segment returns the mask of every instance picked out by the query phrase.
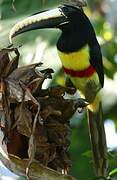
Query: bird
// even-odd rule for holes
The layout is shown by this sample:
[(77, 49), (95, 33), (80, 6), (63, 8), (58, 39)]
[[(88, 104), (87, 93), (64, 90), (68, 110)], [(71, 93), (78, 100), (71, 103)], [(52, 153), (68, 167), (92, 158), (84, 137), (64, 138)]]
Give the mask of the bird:
[(107, 149), (105, 133), (103, 121), (103, 116), (101, 99), (100, 92), (104, 85), (104, 71), (102, 57), (101, 49), (97, 39), (95, 31), (93, 26), (90, 20), (85, 13), (82, 8), (67, 4), (64, 4), (52, 9), (39, 12), (20, 21), (14, 25), (10, 31), (9, 35), (9, 39), (12, 44), (12, 38), (25, 32), (38, 29), (51, 28), (60, 29), (61, 33), (56, 44), (58, 55), (61, 61), (63, 70), (72, 83), (75, 88), (79, 91), (82, 97), (84, 97), (89, 104), (87, 109), (88, 115), (88, 120), (92, 150), (95, 169), (96, 175), (98, 177), (107, 177), (108, 171), (107, 153)]

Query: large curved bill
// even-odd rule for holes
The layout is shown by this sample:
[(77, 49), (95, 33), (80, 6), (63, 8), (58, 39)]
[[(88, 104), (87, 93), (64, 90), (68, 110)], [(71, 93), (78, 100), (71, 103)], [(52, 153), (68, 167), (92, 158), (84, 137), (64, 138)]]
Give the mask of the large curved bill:
[(63, 13), (61, 8), (55, 8), (55, 9), (44, 11), (39, 13), (26, 18), (26, 19), (23, 20), (14, 25), (9, 34), (9, 39), (11, 44), (12, 42), (12, 38), (22, 33), (33, 30), (37, 29), (48, 28), (56, 28), (60, 26), (60, 25), (64, 23), (68, 23), (68, 20), (64, 13)]

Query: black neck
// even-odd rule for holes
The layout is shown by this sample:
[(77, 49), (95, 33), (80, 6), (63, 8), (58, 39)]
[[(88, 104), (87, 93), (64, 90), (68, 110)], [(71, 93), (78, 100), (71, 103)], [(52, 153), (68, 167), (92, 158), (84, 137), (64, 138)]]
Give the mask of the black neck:
[(57, 45), (57, 49), (63, 52), (64, 52), (68, 53), (77, 51), (86, 45), (89, 45), (90, 48), (92, 46), (97, 42), (95, 33), (93, 28), (89, 20), (87, 21), (83, 24), (84, 23), (80, 24), (73, 23), (70, 25), (66, 25), (68, 26), (62, 29), (62, 33), (59, 39), (58, 40)]

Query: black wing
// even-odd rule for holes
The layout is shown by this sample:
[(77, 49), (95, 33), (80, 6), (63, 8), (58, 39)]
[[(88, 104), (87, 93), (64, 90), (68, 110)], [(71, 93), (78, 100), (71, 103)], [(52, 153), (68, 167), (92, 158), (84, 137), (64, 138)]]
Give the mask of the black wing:
[(90, 49), (90, 61), (91, 65), (95, 68), (97, 73), (98, 73), (99, 78), (102, 88), (104, 85), (104, 72), (102, 60), (102, 55), (101, 51), (100, 46), (97, 41), (95, 44), (96, 45), (91, 46)]

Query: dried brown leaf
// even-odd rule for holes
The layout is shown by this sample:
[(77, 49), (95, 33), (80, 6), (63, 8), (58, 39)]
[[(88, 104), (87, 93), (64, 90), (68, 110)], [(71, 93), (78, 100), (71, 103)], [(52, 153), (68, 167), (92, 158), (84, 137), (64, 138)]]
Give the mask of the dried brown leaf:
[(37, 123), (38, 122), (40, 122), (40, 114), (39, 116), (40, 110), (40, 105), (37, 100), (33, 97), (29, 89), (22, 83), (20, 84), (24, 91), (26, 96), (30, 97), (30, 99), (35, 106), (37, 106), (37, 111), (35, 115), (32, 129), (31, 135), (29, 139), (29, 145), (28, 152), (29, 160), (26, 170), (26, 171), (27, 176), (29, 172), (29, 168), (34, 159), (36, 150), (35, 147), (36, 146), (35, 141), (35, 134)]
[(1, 88), (0, 86), (1, 90), (1, 102), (2, 106), (5, 116), (6, 120), (6, 124), (5, 124), (7, 128), (8, 132), (10, 130), (11, 124), (10, 111), (11, 113), (10, 106), (10, 102), (8, 98), (7, 89), (6, 82), (5, 81), (1, 79), (0, 84)]
[(18, 132), (23, 135), (27, 137), (30, 137), (32, 130), (32, 116), (31, 112), (27, 109), (23, 101), (19, 106), (16, 107), (15, 112), (15, 122), (12, 128), (18, 127), (17, 128)]
[(34, 135), (35, 139), (36, 147), (35, 155), (35, 159), (37, 160), (44, 165), (48, 166), (47, 165), (49, 161), (49, 157), (50, 151), (49, 153), (50, 145), (47, 141), (48, 141), (46, 130), (44, 126), (39, 124), (39, 122), (36, 127)]
[(53, 123), (49, 124), (49, 123), (46, 125), (49, 139), (50, 140), (54, 143), (55, 143), (60, 146), (64, 145), (65, 143), (66, 145), (66, 137), (70, 131), (70, 130), (67, 125), (64, 125), (55, 121), (55, 123)]
[[(21, 102), (23, 98), (22, 99), (23, 95), (23, 92), (21, 86), (20, 87), (19, 82), (15, 81), (16, 80), (6, 79), (7, 87), (8, 97), (11, 102)], [(28, 98), (27, 99), (28, 101)]]
[(4, 49), (3, 48), (0, 52), (0, 77), (4, 77), (2, 76), (4, 71), (4, 70), (7, 66), (10, 60), (8, 54), (8, 50)]
[(3, 96), (5, 96), (5, 83), (1, 78), (0, 83), (0, 110), (3, 110), (4, 103), (3, 100)]
[[(37, 64), (34, 64), (26, 66), (21, 67), (16, 69), (10, 74), (8, 78), (14, 80), (18, 82), (21, 81), (25, 84), (28, 84), (29, 83), (34, 79), (39, 77), (39, 74), (36, 73), (35, 70), (36, 67), (40, 66), (40, 63), (35, 63)], [(42, 76), (43, 77), (43, 75), (41, 75), (41, 72), (40, 74), (40, 78)]]
[(43, 109), (45, 110), (42, 110), (40, 114), (42, 118), (42, 119), (46, 120), (48, 116), (52, 115), (61, 116), (62, 114), (59, 110), (55, 110), (54, 108), (50, 106), (47, 106)]
[[(9, 74), (17, 67), (18, 63), (19, 56), (19, 52), (17, 48), (5, 48), (1, 50), (0, 53), (0, 75), (1, 77), (5, 77)], [(15, 62), (12, 62), (11, 64), (9, 56), (9, 52), (15, 52), (16, 55), (14, 59)]]
[(41, 77), (37, 78), (33, 80), (29, 83), (27, 87), (31, 90), (32, 94), (36, 94), (39, 93), (40, 90), (45, 79), (45, 77)]
[[(46, 81), (44, 80), (48, 78), (51, 79), (52, 77), (52, 75), (51, 75), (53, 72), (53, 70), (48, 68), (49, 69), (39, 70), (41, 71), (36, 71), (38, 75), (39, 73), (39, 77), (38, 76), (37, 81), (37, 83), (35, 78), (34, 81), (35, 81), (34, 84), (32, 80), (31, 84), (32, 82), (33, 84), (33, 88), (32, 92), (34, 95), (35, 96), (40, 96), (40, 92), (42, 88), (43, 82)], [(39, 78), (40, 78), (39, 82), (38, 79)], [(40, 75), (41, 72), (41, 77)]]
[(26, 168), (26, 174), (28, 177), (29, 171), (29, 167), (30, 169), (31, 164), (34, 160), (36, 149), (35, 138), (33, 134), (32, 133), (29, 140), (29, 144), (28, 153), (29, 159), (28, 164)]
[(65, 87), (57, 86), (55, 87), (51, 87), (48, 89), (50, 96), (60, 96), (65, 94)]
[(15, 58), (8, 63), (4, 71), (4, 77), (6, 77), (10, 75), (18, 66), (18, 63), (19, 59), (17, 55)]
[(29, 168), (35, 157), (36, 148), (35, 139), (35, 135), (36, 127), (39, 116), (40, 109), (40, 105), (38, 103), (38, 107), (37, 112), (35, 116), (33, 124), (32, 131), (29, 141), (29, 145), (28, 152), (29, 160), (26, 170), (27, 177), (28, 176), (29, 170)]
[(51, 106), (54, 110), (59, 111), (60, 111), (62, 115), (61, 118), (58, 118), (63, 122), (67, 121), (75, 112), (76, 111), (75, 106), (76, 103), (72, 100), (69, 100), (65, 99), (61, 96), (49, 96), (51, 97), (46, 96), (42, 98), (37, 98), (37, 99), (41, 105), (41, 108), (44, 109), (46, 108), (44, 107)]
[(36, 119), (39, 111), (40, 113), (40, 104), (34, 96), (32, 95), (30, 89), (29, 91), (29, 87), (28, 89), (22, 82), (20, 84), (25, 93), (24, 101), (25, 101), (25, 97), (27, 97), (31, 100), (29, 101), (32, 101), (34, 107), (35, 105), (37, 107), (37, 111), (35, 117)]

